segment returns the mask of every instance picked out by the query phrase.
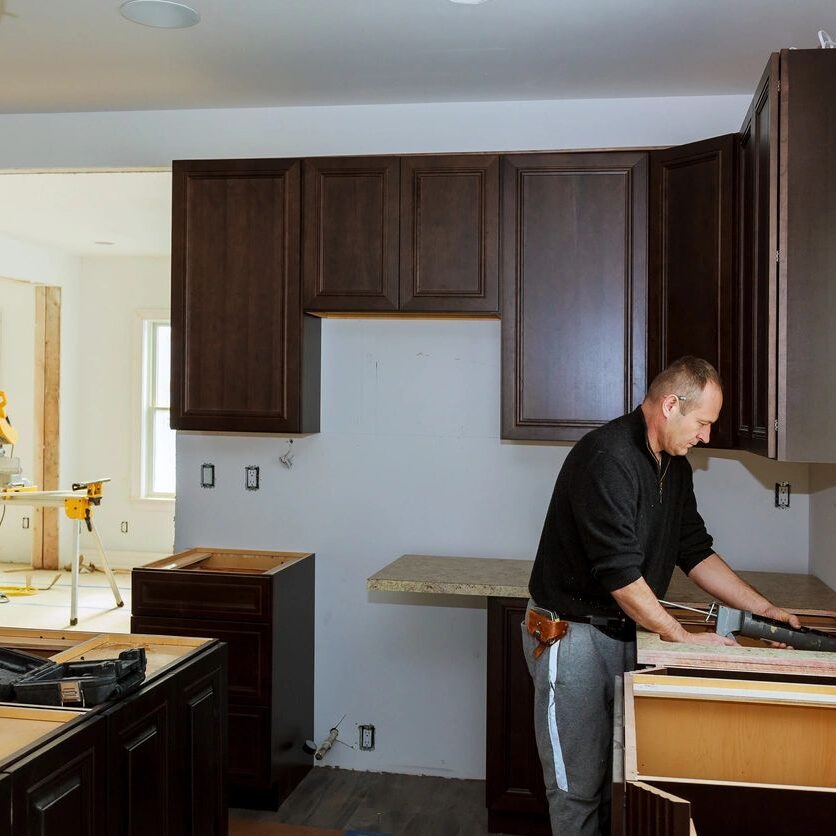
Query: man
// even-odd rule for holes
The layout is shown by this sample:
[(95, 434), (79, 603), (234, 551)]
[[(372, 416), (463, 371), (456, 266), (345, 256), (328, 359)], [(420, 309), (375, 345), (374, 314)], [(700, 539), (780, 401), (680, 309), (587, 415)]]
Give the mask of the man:
[[(707, 443), (722, 406), (722, 386), (716, 370), (705, 360), (684, 356), (655, 377), (640, 408), (586, 435), (571, 449), (558, 476), (541, 537), (529, 585), (531, 600), (523, 628), (523, 643), (535, 690), (535, 732), (544, 772), (553, 836), (609, 836), (614, 677), (635, 667), (635, 629), (636, 623), (667, 641), (729, 646), (735, 642), (712, 633), (689, 634), (656, 600), (664, 595), (676, 564), (711, 596), (729, 605), (800, 626), (796, 617), (778, 608), (739, 578), (713, 549), (712, 540), (697, 509), (687, 451), (699, 442)], [(526, 629), (530, 618), (539, 616), (540, 638), (546, 638), (549, 626), (564, 628), (533, 607), (549, 610), (569, 625), (564, 636), (547, 647)]]

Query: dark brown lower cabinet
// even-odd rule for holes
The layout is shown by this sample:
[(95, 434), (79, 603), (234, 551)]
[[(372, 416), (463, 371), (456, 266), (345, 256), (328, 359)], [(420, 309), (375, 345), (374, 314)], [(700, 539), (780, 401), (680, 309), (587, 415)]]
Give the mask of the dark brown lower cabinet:
[(92, 717), (74, 725), (71, 729), (10, 766), (7, 771), (11, 787), (11, 836), (108, 836), (107, 754), (106, 722), (103, 717)]
[(0, 765), (0, 836), (226, 836), (228, 808), (226, 790), (226, 645), (212, 641), (150, 679), (141, 690), (123, 700), (98, 706), (68, 722), (65, 729)]
[(533, 714), (533, 686), (526, 667), (521, 637), (521, 627), (527, 603), (527, 599), (488, 597), (486, 801), (489, 831), (528, 836), (551, 836), (548, 809), (534, 731)]

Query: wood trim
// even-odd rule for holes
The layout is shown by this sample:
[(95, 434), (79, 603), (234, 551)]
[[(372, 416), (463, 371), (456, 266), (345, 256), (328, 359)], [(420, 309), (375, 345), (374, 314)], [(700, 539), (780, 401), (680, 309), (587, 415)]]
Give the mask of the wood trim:
[[(34, 374), (35, 420), (33, 430), (33, 445), (34, 453), (33, 468), (34, 480), (42, 490), (57, 490), (59, 486), (60, 406), (60, 333), (61, 287), (35, 286), (35, 354)], [(57, 569), (59, 565), (58, 508), (35, 508), (33, 516), (32, 568)]]

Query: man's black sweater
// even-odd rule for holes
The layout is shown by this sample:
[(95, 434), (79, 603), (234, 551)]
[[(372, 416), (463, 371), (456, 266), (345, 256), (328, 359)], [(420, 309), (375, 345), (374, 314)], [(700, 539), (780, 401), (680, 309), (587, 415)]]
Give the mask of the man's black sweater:
[(583, 437), (570, 451), (558, 476), (545, 521), (529, 585), (530, 595), (537, 604), (567, 618), (589, 616), (624, 616), (610, 593), (644, 577), (656, 597), (664, 596), (676, 564), (687, 572), (713, 552), (712, 540), (697, 509), (693, 488), (692, 469), (686, 458), (663, 453), (659, 463), (648, 446), (646, 424), (640, 407)]

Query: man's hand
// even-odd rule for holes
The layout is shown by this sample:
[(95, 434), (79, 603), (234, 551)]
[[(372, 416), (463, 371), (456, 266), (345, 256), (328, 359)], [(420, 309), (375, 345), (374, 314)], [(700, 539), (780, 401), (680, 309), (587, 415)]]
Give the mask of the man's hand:
[(690, 633), (683, 628), (682, 633), (671, 637), (660, 635), (660, 638), (665, 641), (704, 645), (709, 646), (734, 646), (738, 644), (733, 638), (727, 637), (723, 637), (714, 632), (710, 632)]
[(802, 626), (800, 621), (796, 615), (788, 612), (785, 610), (773, 605), (770, 605), (760, 612), (755, 614), (768, 618), (786, 623), (793, 628), (799, 628)]

